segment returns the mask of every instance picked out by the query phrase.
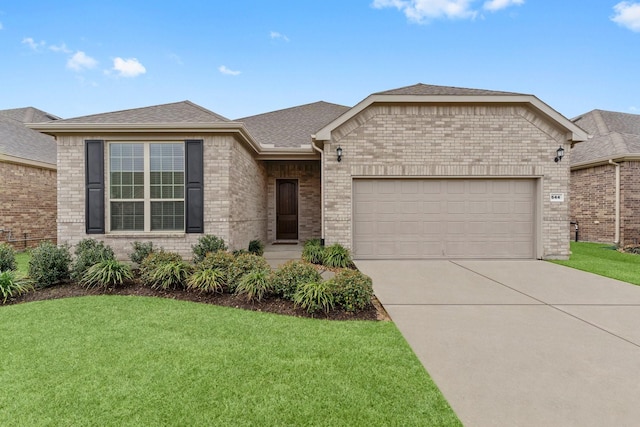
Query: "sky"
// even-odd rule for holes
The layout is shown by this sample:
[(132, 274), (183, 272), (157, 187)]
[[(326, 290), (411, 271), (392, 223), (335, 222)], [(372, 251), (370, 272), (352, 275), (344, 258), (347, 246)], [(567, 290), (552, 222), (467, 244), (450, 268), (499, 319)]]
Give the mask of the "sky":
[(420, 83), (533, 94), (569, 119), (595, 109), (640, 114), (640, 1), (611, 0), (330, 0), (136, 1), (0, 1), (0, 109), (32, 106), (64, 118), (189, 100), (230, 119), (234, 119), (318, 101), (354, 106), (372, 93)]

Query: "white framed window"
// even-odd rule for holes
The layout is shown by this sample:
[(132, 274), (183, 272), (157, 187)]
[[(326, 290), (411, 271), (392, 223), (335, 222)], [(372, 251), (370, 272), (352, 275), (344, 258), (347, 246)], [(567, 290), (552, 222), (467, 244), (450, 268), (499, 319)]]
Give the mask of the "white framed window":
[(144, 232), (159, 231), (185, 231), (185, 147), (183, 142), (110, 142), (108, 153), (108, 212), (109, 230), (113, 232), (130, 231)]

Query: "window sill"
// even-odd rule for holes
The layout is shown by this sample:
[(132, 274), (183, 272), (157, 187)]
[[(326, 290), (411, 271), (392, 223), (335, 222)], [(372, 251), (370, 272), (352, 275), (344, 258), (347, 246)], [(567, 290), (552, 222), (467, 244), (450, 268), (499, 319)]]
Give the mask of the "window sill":
[(134, 239), (152, 239), (161, 238), (184, 238), (187, 234), (183, 232), (110, 232), (105, 234), (111, 238)]

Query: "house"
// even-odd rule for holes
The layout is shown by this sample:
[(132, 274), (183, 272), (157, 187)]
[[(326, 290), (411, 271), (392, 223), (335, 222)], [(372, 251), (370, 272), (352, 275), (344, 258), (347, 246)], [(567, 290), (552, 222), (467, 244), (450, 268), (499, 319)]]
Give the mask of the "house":
[(354, 107), (318, 102), (232, 121), (188, 101), (31, 125), (33, 129), (55, 136), (58, 146), (58, 241), (73, 244), (85, 237), (104, 239), (123, 259), (131, 250), (131, 241), (149, 241), (188, 257), (192, 246), (203, 233), (221, 236), (232, 249), (246, 248), (250, 240), (296, 242), (319, 236), (327, 244), (339, 243), (351, 249), (355, 258), (566, 258), (569, 253), (569, 162), (553, 160), (587, 137), (586, 132), (532, 95), (420, 84), (370, 95)]
[(53, 138), (26, 127), (26, 123), (58, 120), (58, 117), (32, 107), (0, 110), (0, 243), (8, 242), (17, 249), (25, 249), (36, 245), (43, 240), (56, 241), (56, 145)]
[(587, 131), (592, 136), (588, 140), (576, 146), (571, 155), (571, 218), (579, 223), (579, 240), (614, 243), (622, 245), (637, 244), (640, 240), (640, 115), (599, 110), (594, 110), (573, 119), (574, 123)]

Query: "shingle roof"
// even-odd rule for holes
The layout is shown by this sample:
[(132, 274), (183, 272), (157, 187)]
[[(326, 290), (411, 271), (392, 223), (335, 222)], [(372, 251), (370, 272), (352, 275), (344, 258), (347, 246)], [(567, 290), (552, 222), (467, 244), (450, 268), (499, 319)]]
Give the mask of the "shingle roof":
[(125, 123), (205, 123), (228, 122), (228, 119), (204, 108), (189, 101), (178, 102), (147, 107), (111, 112), (72, 118), (58, 121), (58, 123), (64, 124), (73, 123), (94, 123), (98, 124)]
[(622, 157), (632, 154), (636, 155), (640, 154), (640, 115), (600, 110), (593, 110), (571, 120), (594, 137), (575, 146), (571, 155), (571, 165), (580, 164), (589, 162)]
[(419, 83), (414, 85), (399, 88), (381, 92), (374, 93), (374, 95), (441, 95), (445, 96), (449, 95), (462, 96), (475, 96), (498, 95), (522, 95), (518, 93), (495, 91), (480, 89), (473, 89), (443, 86), (429, 85)]
[(272, 145), (276, 147), (297, 147), (311, 144), (311, 135), (347, 111), (350, 107), (320, 101), (318, 102), (248, 117), (237, 119), (237, 121), (243, 122), (255, 140), (261, 144)]
[(25, 108), (8, 109), (4, 110), (0, 110), (0, 115), (13, 119), (22, 123), (34, 123), (45, 122), (55, 120), (59, 120), (60, 118), (41, 110), (37, 109), (33, 107), (23, 107)]
[(22, 122), (9, 117), (0, 112), (0, 154), (2, 154), (23, 159), (47, 163), (52, 165), (56, 165), (56, 144), (54, 139), (49, 136), (28, 128), (24, 126)]

